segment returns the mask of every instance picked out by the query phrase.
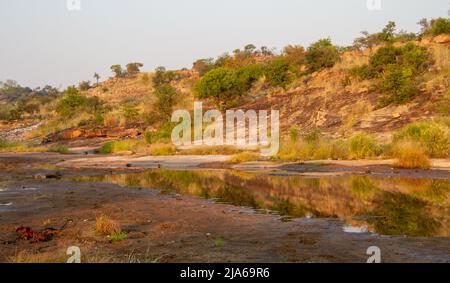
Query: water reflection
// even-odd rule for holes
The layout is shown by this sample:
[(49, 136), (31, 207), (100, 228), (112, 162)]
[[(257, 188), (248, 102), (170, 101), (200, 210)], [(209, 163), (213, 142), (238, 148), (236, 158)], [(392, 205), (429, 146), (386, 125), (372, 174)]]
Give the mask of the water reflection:
[(427, 237), (450, 236), (449, 218), (450, 196), (450, 180), (373, 178), (367, 177), (333, 177), (307, 178), (299, 176), (268, 176), (263, 174), (224, 170), (177, 171), (173, 170), (149, 170), (142, 173), (134, 173), (76, 178), (81, 181), (107, 182), (132, 187), (154, 188), (162, 191), (193, 195), (239, 206), (249, 207), (264, 213), (277, 213), (286, 218), (316, 217), (327, 218), (338, 218), (344, 221), (348, 227), (366, 227), (369, 231), (387, 235), (423, 236)]

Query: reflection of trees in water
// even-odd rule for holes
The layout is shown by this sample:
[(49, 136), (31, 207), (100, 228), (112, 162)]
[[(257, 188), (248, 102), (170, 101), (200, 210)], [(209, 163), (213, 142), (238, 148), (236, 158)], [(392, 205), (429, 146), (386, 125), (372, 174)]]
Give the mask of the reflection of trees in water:
[[(450, 180), (431, 180), (421, 179), (417, 180), (373, 178), (367, 177), (338, 177), (306, 178), (299, 176), (267, 176), (259, 174), (230, 171), (201, 170), (197, 171), (149, 170), (144, 172), (127, 174), (90, 177), (83, 177), (82, 181), (92, 181), (107, 182), (134, 187), (154, 188), (167, 192), (175, 191), (181, 194), (193, 195), (208, 199), (214, 198), (222, 202), (259, 209), (272, 210), (278, 212), (281, 216), (303, 217), (307, 216), (340, 218), (348, 223), (354, 223), (353, 217), (360, 216), (368, 224), (377, 232), (383, 234), (400, 234), (414, 236), (448, 235), (449, 231), (445, 224), (448, 220), (449, 190)], [(381, 216), (384, 218), (370, 218), (370, 216)]]
[(377, 198), (376, 202), (375, 215), (380, 215), (384, 218), (368, 220), (368, 222), (374, 224), (377, 232), (381, 234), (392, 235), (423, 236), (435, 236), (441, 225), (433, 216), (427, 205), (427, 203), (414, 197), (409, 196), (404, 194), (384, 192)]

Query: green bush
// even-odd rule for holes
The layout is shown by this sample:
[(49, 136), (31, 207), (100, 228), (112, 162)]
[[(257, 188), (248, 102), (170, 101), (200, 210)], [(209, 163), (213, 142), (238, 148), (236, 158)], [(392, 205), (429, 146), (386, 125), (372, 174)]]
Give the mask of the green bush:
[(418, 80), (421, 74), (425, 72), (432, 63), (431, 57), (426, 48), (420, 47), (413, 43), (409, 43), (402, 47), (395, 47), (392, 45), (381, 47), (370, 59), (369, 64), (354, 68), (349, 71), (351, 75), (364, 79), (381, 78), (381, 82), (378, 85), (378, 89), (385, 94), (379, 102), (379, 107), (383, 107), (392, 103), (401, 104), (411, 100), (415, 95), (419, 93), (418, 86)]
[(442, 18), (436, 18), (438, 19), (433, 19), (430, 21), (426, 20), (428, 19), (423, 19), (418, 23), (423, 26), (422, 27), (422, 35), (427, 35), (436, 36), (442, 34), (450, 34), (450, 19)]
[(431, 31), (431, 35), (432, 34), (435, 36), (442, 34), (450, 34), (450, 19), (440, 18), (436, 19), (435, 19), (432, 25)]
[(13, 146), (13, 144), (5, 140), (0, 139), (0, 148), (7, 148)]
[(331, 40), (329, 39), (322, 39), (314, 43), (309, 47), (307, 51), (306, 58), (307, 65), (310, 71), (313, 72), (326, 68), (331, 68), (340, 60), (340, 56), (338, 48), (332, 44)]
[(56, 106), (56, 111), (61, 117), (65, 118), (69, 118), (74, 116), (78, 114), (83, 111), (86, 111), (93, 114), (97, 113), (101, 113), (104, 109), (103, 103), (101, 102), (99, 98), (94, 96), (89, 98), (82, 94), (74, 87), (69, 87), (65, 92), (65, 94), (63, 98), (59, 100)]
[(240, 68), (236, 70), (236, 75), (239, 89), (243, 92), (248, 92), (246, 91), (250, 90), (253, 85), (264, 73), (264, 69), (262, 65), (260, 64), (253, 64)]
[(408, 125), (394, 134), (394, 143), (405, 142), (416, 142), (421, 144), (426, 150), (428, 154), (432, 157), (441, 158), (447, 158), (450, 154), (450, 136), (448, 127), (439, 125), (431, 122), (423, 122), (419, 123), (415, 123)]
[(174, 128), (177, 124), (171, 122), (167, 122), (161, 126), (156, 132), (150, 132), (148, 131), (144, 133), (144, 137), (146, 142), (149, 144), (162, 143), (170, 141), (172, 132)]
[(393, 103), (397, 104), (401, 104), (407, 102), (419, 92), (418, 87), (413, 75), (413, 69), (406, 67), (392, 67), (392, 69), (385, 75), (381, 84), (380, 88), (383, 92), (387, 94), (380, 100), (379, 105), (383, 107)]
[(152, 80), (153, 80), (154, 87), (158, 87), (164, 85), (164, 84), (168, 84), (172, 81), (176, 79), (177, 77), (176, 73), (173, 71), (167, 71), (165, 67), (164, 67), (161, 66), (156, 68), (155, 73)]
[(292, 77), (290, 73), (290, 66), (289, 62), (286, 58), (282, 57), (278, 57), (270, 62), (266, 67), (264, 72), (267, 81), (270, 85), (275, 86), (285, 87), (292, 81)]
[(63, 145), (59, 145), (61, 146), (54, 146), (50, 147), (48, 151), (51, 152), (63, 154), (70, 154), (70, 151), (68, 147)]
[(105, 143), (100, 149), (99, 152), (102, 154), (108, 154), (121, 152), (128, 151), (133, 151), (139, 143), (139, 141), (133, 140), (124, 140), (122, 141), (113, 141)]

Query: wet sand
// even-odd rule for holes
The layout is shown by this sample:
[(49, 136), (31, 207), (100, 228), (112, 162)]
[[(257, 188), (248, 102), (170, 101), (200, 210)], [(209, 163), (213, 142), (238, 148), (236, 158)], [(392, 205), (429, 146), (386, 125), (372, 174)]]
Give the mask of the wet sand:
[[(58, 164), (82, 158), (93, 158), (80, 155), (39, 154), (0, 154), (0, 188), (10, 190), (2, 192), (0, 203), (13, 203), (0, 208), (0, 262), (63, 262), (67, 260), (66, 249), (70, 246), (77, 246), (81, 248), (83, 262), (365, 262), (368, 257), (366, 250), (371, 246), (381, 247), (383, 262), (450, 262), (450, 241), (446, 238), (422, 238), (395, 236), (381, 236), (369, 233), (347, 233), (342, 230), (343, 223), (335, 219), (300, 219), (289, 222), (281, 222), (278, 216), (257, 214), (252, 210), (224, 204), (220, 204), (194, 197), (171, 194), (161, 194), (156, 190), (121, 187), (117, 185), (98, 183), (82, 183), (59, 179), (36, 179), (36, 176), (51, 175), (60, 177), (94, 175), (109, 172), (123, 172), (140, 169), (126, 166), (131, 163), (126, 160), (124, 166), (94, 168), (87, 166), (80, 166), (60, 168)], [(49, 242), (31, 243), (26, 240), (16, 240), (15, 226), (24, 225), (37, 230), (45, 228), (44, 222), (49, 220), (55, 228), (71, 220), (65, 230)], [(120, 223), (127, 236), (123, 242), (109, 243), (106, 238), (95, 234), (95, 217), (101, 215), (108, 215)], [(159, 159), (156, 165), (168, 166)], [(197, 166), (212, 166), (199, 161)]]

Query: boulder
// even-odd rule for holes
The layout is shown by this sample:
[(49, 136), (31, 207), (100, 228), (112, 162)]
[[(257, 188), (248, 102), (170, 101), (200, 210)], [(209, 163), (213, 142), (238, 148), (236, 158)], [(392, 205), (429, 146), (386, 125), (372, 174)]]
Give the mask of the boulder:
[(78, 138), (82, 136), (84, 131), (76, 129), (78, 130), (72, 130), (66, 131), (61, 133), (60, 138), (63, 140), (69, 140)]
[(441, 34), (443, 35), (439, 35), (435, 37), (433, 38), (435, 39), (433, 39), (435, 43), (442, 44), (450, 43), (450, 35), (448, 34)]

